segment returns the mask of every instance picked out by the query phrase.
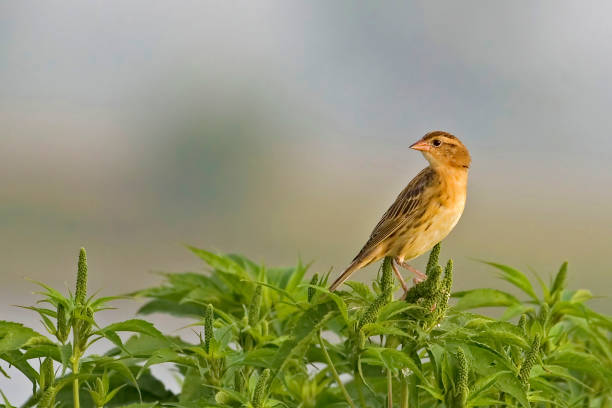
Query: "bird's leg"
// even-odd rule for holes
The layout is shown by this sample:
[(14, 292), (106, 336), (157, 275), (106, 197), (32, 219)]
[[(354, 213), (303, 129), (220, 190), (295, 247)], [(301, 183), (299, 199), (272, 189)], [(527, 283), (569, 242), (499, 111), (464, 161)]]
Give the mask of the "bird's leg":
[(427, 279), (427, 275), (421, 272), (406, 262), (399, 262), (398, 260), (398, 263), (401, 267), (410, 271), (416, 275), (416, 276), (413, 280), (415, 284), (417, 284), (426, 280)]
[(400, 282), (400, 283), (405, 294), (408, 290), (409, 289), (406, 283), (401, 274), (397, 268), (396, 264), (395, 266), (395, 261), (392, 261), (391, 264), (394, 272)]

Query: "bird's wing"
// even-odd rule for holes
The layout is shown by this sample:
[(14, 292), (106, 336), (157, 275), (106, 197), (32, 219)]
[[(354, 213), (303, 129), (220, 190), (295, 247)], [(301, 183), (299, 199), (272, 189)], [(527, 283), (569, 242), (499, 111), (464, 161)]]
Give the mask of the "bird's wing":
[(375, 227), (369, 239), (359, 253), (355, 258), (355, 261), (368, 253), (405, 224), (410, 222), (416, 218), (421, 218), (418, 215), (420, 208), (423, 208), (423, 192), (427, 186), (431, 184), (435, 176), (435, 172), (428, 166), (416, 176), (398, 196), (395, 201), (382, 217), (378, 224)]

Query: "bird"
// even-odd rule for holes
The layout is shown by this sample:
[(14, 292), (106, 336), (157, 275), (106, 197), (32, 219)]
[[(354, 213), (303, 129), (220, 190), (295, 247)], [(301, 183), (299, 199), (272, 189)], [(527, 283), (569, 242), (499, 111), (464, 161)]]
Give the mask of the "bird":
[(468, 176), (471, 161), (471, 157), (468, 150), (456, 136), (444, 131), (431, 131), (409, 147), (422, 153), (430, 165), (417, 174), (402, 191), (375, 227), (366, 243), (343, 273), (332, 284), (328, 290), (334, 291), (356, 271), (387, 256), (393, 257), (392, 267), (406, 294), (408, 288), (396, 265), (412, 271), (416, 276), (414, 280), (415, 284), (426, 279), (426, 275), (413, 268), (407, 262), (427, 252), (446, 237), (457, 224), (463, 212), (466, 200)]

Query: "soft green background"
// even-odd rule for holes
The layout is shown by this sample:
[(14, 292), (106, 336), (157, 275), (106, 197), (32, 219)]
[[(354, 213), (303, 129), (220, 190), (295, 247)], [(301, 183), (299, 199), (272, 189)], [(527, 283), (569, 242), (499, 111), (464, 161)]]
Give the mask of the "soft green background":
[[(159, 280), (147, 271), (201, 268), (199, 262), (180, 246), (187, 243), (223, 252), (237, 251), (270, 265), (315, 260), (313, 270), (338, 272), (350, 261), (396, 194), (426, 163), (420, 155), (407, 147), (427, 131), (438, 129), (454, 132), (467, 144), (473, 156), (467, 207), (461, 222), (443, 245), (443, 255), (456, 259), (456, 290), (498, 284), (492, 271), (471, 259), (493, 260), (549, 276), (563, 260), (570, 260), (570, 285), (590, 288), (598, 295), (607, 296), (612, 286), (612, 264), (609, 260), (612, 224), (612, 48), (611, 3), (602, 1), (488, 2), (484, 1), (387, 3), (310, 1), (220, 2), (52, 2), (2, 1), (0, 8), (0, 319), (22, 320), (38, 328), (33, 314), (9, 306), (34, 301), (26, 276), (58, 286), (71, 285), (79, 246), (88, 248), (92, 287), (109, 294), (145, 287)], [(29, 390), (17, 375), (11, 384), (0, 378), (0, 386), (18, 403)], [(121, 303), (122, 311), (106, 314), (107, 320), (120, 319), (135, 309), (133, 303)], [(612, 301), (604, 299), (593, 302), (598, 311), (612, 312)], [(356, 278), (371, 280), (375, 268), (359, 272)], [(172, 330), (184, 322), (159, 322)]]

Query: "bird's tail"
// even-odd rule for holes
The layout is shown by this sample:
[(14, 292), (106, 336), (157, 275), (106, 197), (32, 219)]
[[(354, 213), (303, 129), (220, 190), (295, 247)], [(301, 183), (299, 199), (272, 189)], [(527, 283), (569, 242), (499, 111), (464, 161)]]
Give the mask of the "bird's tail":
[(332, 284), (329, 288), (330, 291), (334, 291), (343, 283), (357, 270), (369, 264), (372, 260), (360, 258), (362, 257), (357, 257), (346, 269)]

